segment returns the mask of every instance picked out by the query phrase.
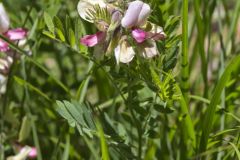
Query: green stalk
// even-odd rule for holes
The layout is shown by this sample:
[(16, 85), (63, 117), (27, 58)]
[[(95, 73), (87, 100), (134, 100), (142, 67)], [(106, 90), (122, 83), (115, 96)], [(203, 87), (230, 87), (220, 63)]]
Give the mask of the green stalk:
[(188, 0), (183, 0), (183, 8), (182, 15), (183, 19), (182, 26), (182, 59), (181, 66), (182, 64), (181, 84), (181, 88), (183, 92), (183, 95), (187, 104), (188, 104), (189, 98), (188, 99), (189, 91), (189, 71), (188, 48)]
[(230, 53), (232, 49), (229, 49), (228, 50), (229, 47), (229, 46), (231, 43), (230, 43), (232, 39), (232, 44), (233, 42), (234, 44), (236, 30), (238, 23), (238, 21), (240, 13), (240, 1), (235, 2), (238, 4), (234, 5), (237, 7), (235, 8), (231, 24), (230, 23), (230, 28), (229, 33), (227, 38), (227, 42), (226, 43), (227, 47), (225, 47), (228, 49), (227, 52), (226, 55), (230, 55)]
[(204, 90), (204, 95), (207, 96), (208, 81), (207, 80), (207, 62), (204, 49), (204, 37), (205, 33), (204, 35), (203, 21), (200, 15), (200, 9), (199, 0), (194, 0), (193, 4), (194, 4), (195, 15), (196, 17), (197, 27), (198, 33), (197, 42), (195, 43), (198, 43), (198, 47), (201, 59), (202, 74), (205, 87)]
[[(221, 20), (220, 15), (221, 12), (219, 8), (218, 9), (218, 16), (219, 14), (218, 23), (220, 31), (219, 33), (218, 33), (221, 45), (221, 50), (220, 63), (221, 67), (220, 65), (220, 69), (219, 73), (220, 72), (219, 77), (219, 79), (222, 74), (223, 74), (225, 65), (225, 55), (226, 55), (224, 46), (223, 42), (223, 38), (221, 33), (222, 29), (222, 24)], [(225, 127), (225, 114), (221, 114), (220, 121), (220, 131), (223, 131)], [(221, 104), (222, 108), (226, 109), (225, 108), (225, 87), (222, 92), (221, 99)], [(221, 160), (223, 155), (224, 155), (224, 152), (221, 152), (219, 149), (219, 152), (217, 156), (217, 160)]]
[[(192, 148), (196, 147), (196, 140), (194, 128), (193, 124), (189, 111), (188, 107), (181, 91), (180, 87), (177, 84), (176, 88), (177, 92), (180, 96), (180, 100), (181, 114), (185, 116), (182, 121), (182, 130), (184, 131), (183, 136), (184, 134), (184, 140), (186, 144), (190, 141), (192, 145)], [(190, 152), (189, 150), (188, 152)]]

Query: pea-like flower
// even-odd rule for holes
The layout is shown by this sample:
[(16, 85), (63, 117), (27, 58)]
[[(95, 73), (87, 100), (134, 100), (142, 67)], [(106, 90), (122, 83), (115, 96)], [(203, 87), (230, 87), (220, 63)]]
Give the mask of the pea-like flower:
[[(140, 52), (143, 57), (147, 58), (151, 58), (157, 55), (158, 55), (158, 51), (155, 40), (156, 41), (165, 39), (166, 35), (163, 31), (162, 27), (158, 26), (147, 21), (148, 18), (151, 12), (150, 6), (148, 4), (144, 3), (141, 1), (137, 0), (130, 3), (126, 12), (121, 22), (122, 27), (126, 28), (131, 30), (132, 36), (135, 39), (138, 52)], [(150, 29), (149, 31), (145, 31), (144, 28), (148, 28), (146, 27), (147, 25)], [(115, 55), (124, 55), (124, 53), (116, 53), (115, 51)]]
[[(0, 34), (4, 35), (6, 37), (10, 40), (13, 41), (17, 41), (22, 40), (26, 37), (27, 33), (27, 30), (22, 28), (13, 29), (9, 29), (10, 23), (9, 17), (8, 16), (2, 3), (0, 3)], [(10, 50), (10, 49), (7, 43), (1, 39), (0, 40), (0, 52), (6, 52)]]
[[(4, 36), (10, 40), (11, 41), (16, 42), (20, 40), (19, 45), (24, 45), (23, 43), (25, 38), (27, 34), (27, 30), (22, 28), (10, 29), (9, 28), (10, 24), (10, 20), (2, 3), (0, 3), (0, 34)], [(9, 47), (8, 43), (7, 43), (3, 40), (0, 37), (0, 52), (4, 52), (6, 53), (5, 56), (0, 58), (0, 94), (2, 94), (6, 92), (6, 85), (10, 68), (13, 62), (13, 57), (17, 57)]]
[[(105, 46), (105, 48), (108, 48), (107, 53), (109, 53), (109, 47), (111, 52), (114, 48), (115, 57), (117, 62), (128, 63), (132, 61), (135, 55), (135, 51), (138, 51), (143, 57), (148, 58), (152, 58), (158, 54), (157, 46), (155, 41), (161, 40), (165, 39), (166, 36), (161, 27), (151, 23), (147, 21), (148, 18), (151, 12), (151, 9), (149, 5), (141, 1), (137, 0), (129, 3), (127, 10), (125, 12), (121, 9), (110, 4), (104, 3), (104, 0), (92, 0), (88, 1), (84, 0), (79, 2), (78, 7), (79, 16), (90, 23), (94, 23), (99, 30), (96, 34), (83, 36), (80, 41), (83, 45), (90, 47), (102, 44), (110, 46)], [(134, 47), (130, 45), (129, 38), (127, 37), (132, 37), (135, 41), (136, 46), (136, 50), (134, 50)], [(109, 35), (111, 31), (115, 34)], [(99, 13), (103, 13), (105, 11), (103, 15), (99, 15)], [(110, 41), (109, 38), (113, 38)], [(103, 18), (100, 17), (103, 16)]]
[(116, 28), (117, 25), (120, 24), (121, 14), (119, 11), (115, 10), (115, 8), (113, 5), (105, 3), (103, 0), (80, 0), (78, 4), (78, 12), (81, 18), (91, 23), (95, 24), (99, 31), (96, 33), (91, 35), (87, 35), (82, 38), (81, 38), (80, 42), (84, 45), (90, 47), (92, 47), (102, 43), (106, 40), (107, 36), (107, 32), (108, 32), (110, 28)]

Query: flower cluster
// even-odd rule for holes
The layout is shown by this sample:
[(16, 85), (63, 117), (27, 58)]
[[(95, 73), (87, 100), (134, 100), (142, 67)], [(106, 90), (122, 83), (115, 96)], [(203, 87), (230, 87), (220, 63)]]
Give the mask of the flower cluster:
[[(19, 43), (23, 44), (27, 34), (27, 30), (22, 28), (10, 29), (9, 28), (10, 24), (10, 20), (8, 16), (2, 3), (0, 3), (0, 34), (2, 35), (11, 41), (16, 42), (20, 41), (18, 40), (24, 40)], [(7, 75), (11, 66), (13, 62), (13, 58), (15, 57), (13, 52), (9, 47), (8, 43), (3, 40), (0, 37), (0, 52), (4, 53), (6, 55), (1, 56), (0, 59), (0, 93), (4, 93), (6, 89), (7, 77)]]
[[(80, 41), (83, 45), (90, 47), (103, 45), (107, 45), (106, 50), (107, 53), (114, 50), (115, 57), (117, 62), (127, 63), (131, 62), (135, 55), (136, 51), (145, 58), (151, 58), (159, 54), (155, 41), (164, 40), (166, 36), (161, 27), (147, 21), (149, 16), (151, 12), (151, 9), (149, 5), (141, 1), (137, 0), (129, 3), (126, 11), (118, 7), (121, 5), (114, 5), (114, 3), (109, 4), (104, 2), (103, 0), (80, 0), (78, 4), (78, 10), (80, 17), (89, 22), (95, 24), (99, 31), (96, 34), (83, 36)], [(131, 43), (131, 39), (134, 39), (133, 43)], [(101, 17), (100, 13), (105, 16)]]

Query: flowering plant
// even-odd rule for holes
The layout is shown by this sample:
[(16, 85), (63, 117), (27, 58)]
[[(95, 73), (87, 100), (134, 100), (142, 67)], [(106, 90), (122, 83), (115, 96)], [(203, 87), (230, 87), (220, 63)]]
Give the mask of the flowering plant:
[[(141, 1), (137, 0), (129, 3), (128, 8), (125, 12), (122, 8), (117, 7), (117, 5), (112, 4), (108, 4), (103, 1), (79, 1), (78, 6), (78, 11), (81, 17), (85, 20), (91, 23), (94, 23), (100, 31), (95, 34), (85, 36), (81, 39), (81, 43), (89, 47), (92, 47), (96, 45), (104, 45), (107, 49), (106, 45), (110, 44), (110, 51), (114, 48), (114, 52), (117, 63), (121, 62), (124, 63), (128, 63), (132, 60), (135, 55), (134, 47), (130, 44), (129, 39), (133, 38), (136, 46), (136, 50), (140, 53), (140, 55), (146, 58), (151, 58), (159, 54), (155, 41), (164, 40), (166, 36), (162, 28), (158, 26), (147, 21), (148, 18), (151, 12), (151, 9), (149, 5)], [(108, 43), (111, 32), (113, 32), (113, 39)]]
[(238, 158), (239, 138), (239, 125), (240, 83), (239, 79), (240, 55), (240, 36), (237, 32), (240, 27), (239, 16), (240, 0), (223, 1), (177, 0), (42, 0), (35, 1), (23, 0), (1, 0), (0, 5), (0, 160), (27, 160), (31, 159), (44, 160), (68, 160), (72, 159), (109, 160), (131, 159), (142, 160), (158, 160), (217, 159), (232, 160)]

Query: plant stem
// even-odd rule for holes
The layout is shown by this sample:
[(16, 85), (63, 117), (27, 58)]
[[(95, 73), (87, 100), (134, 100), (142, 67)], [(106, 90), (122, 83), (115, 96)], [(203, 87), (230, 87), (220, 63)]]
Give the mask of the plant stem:
[(194, 0), (193, 4), (194, 6), (195, 13), (197, 25), (198, 35), (197, 39), (198, 47), (201, 59), (201, 67), (202, 73), (204, 84), (204, 96), (207, 97), (208, 84), (207, 73), (207, 62), (205, 53), (204, 48), (204, 36), (205, 34), (203, 26), (203, 21), (201, 17), (199, 0)]
[[(221, 67), (220, 65), (220, 69), (219, 73), (220, 71), (219, 78), (220, 78), (224, 71), (225, 65), (225, 56), (226, 54), (223, 42), (223, 38), (221, 33), (222, 29), (222, 23), (220, 18), (219, 18), (217, 19), (219, 19), (218, 22), (219, 27), (220, 31), (219, 33), (218, 33), (221, 45), (221, 50), (220, 63)], [(223, 113), (221, 114), (220, 123), (220, 131), (223, 131), (225, 127), (225, 114)], [(225, 87), (222, 92), (221, 99), (221, 106), (224, 110), (225, 108)], [(217, 156), (217, 160), (221, 160), (223, 155), (224, 155), (224, 152), (221, 152), (219, 149), (219, 152)], [(218, 9), (218, 13), (219, 17), (221, 12), (219, 8)]]
[(132, 79), (130, 75), (128, 73), (128, 78), (130, 81), (129, 85), (128, 86), (128, 92), (127, 107), (129, 108), (130, 112), (131, 115), (137, 129), (138, 137), (138, 159), (141, 160), (142, 154), (142, 129), (141, 125), (137, 119), (137, 118), (134, 113), (131, 103), (132, 99), (133, 99), (132, 94), (133, 92), (131, 88), (132, 84)]
[(189, 82), (189, 70), (188, 53), (188, 0), (183, 0), (183, 4), (182, 15), (183, 19), (182, 26), (182, 63), (181, 61), (182, 69), (181, 86), (183, 93), (183, 95), (187, 104), (188, 104), (188, 100)]

